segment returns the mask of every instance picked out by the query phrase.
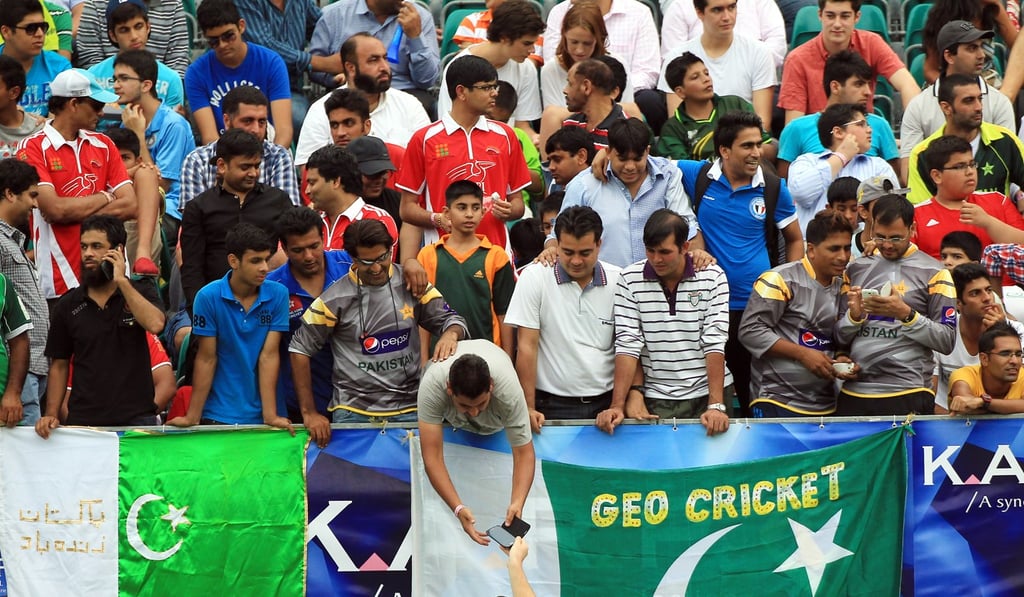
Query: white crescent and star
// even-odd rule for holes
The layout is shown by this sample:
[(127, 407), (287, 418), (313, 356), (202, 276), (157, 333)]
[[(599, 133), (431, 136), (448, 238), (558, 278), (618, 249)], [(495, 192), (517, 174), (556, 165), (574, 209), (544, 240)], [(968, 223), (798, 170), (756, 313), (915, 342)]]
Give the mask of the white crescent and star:
[(655, 597), (673, 597), (686, 595), (692, 575), (708, 550), (725, 535), (741, 525), (737, 524), (719, 530), (704, 537), (685, 550), (672, 564), (663, 577), (654, 593)]
[[(138, 526), (138, 518), (142, 507), (150, 502), (164, 500), (163, 496), (148, 493), (140, 496), (132, 503), (125, 524), (125, 531), (127, 540), (130, 546), (146, 559), (156, 561), (163, 561), (174, 555), (182, 546), (184, 540), (180, 540), (170, 548), (159, 552), (150, 548), (141, 537)], [(185, 515), (188, 506), (179, 509), (168, 502), (168, 513), (160, 518), (169, 522), (173, 533), (180, 524), (192, 524)]]

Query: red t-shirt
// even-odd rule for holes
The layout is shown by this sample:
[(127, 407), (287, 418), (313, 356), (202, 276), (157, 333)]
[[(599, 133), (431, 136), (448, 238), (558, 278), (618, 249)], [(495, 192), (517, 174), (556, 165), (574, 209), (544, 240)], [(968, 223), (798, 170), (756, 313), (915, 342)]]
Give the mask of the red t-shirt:
[[(469, 180), (481, 185), (487, 206), (489, 194), (496, 193), (504, 199), (530, 185), (531, 180), (521, 146), (515, 133), (508, 125), (481, 117), (468, 133), (449, 116), (445, 115), (442, 119), (415, 132), (407, 145), (403, 163), (397, 174), (396, 186), (401, 190), (420, 195), (420, 205), (432, 213), (440, 213), (445, 205), (445, 191), (452, 182), (459, 180)], [(477, 230), (493, 243), (510, 251), (506, 225), (488, 210)], [(427, 243), (436, 241), (440, 236), (425, 239)]]
[[(41, 130), (23, 140), (17, 154), (18, 158), (35, 167), (40, 180), (39, 184), (53, 187), (57, 196), (69, 200), (94, 194), (104, 190), (111, 191), (131, 182), (117, 148), (106, 135), (80, 129), (77, 141), (68, 142), (48, 122)], [(33, 219), (33, 236), (42, 289), (46, 298), (56, 298), (79, 285), (81, 261), (79, 224), (51, 224), (37, 214)]]
[[(979, 239), (983, 247), (992, 244), (992, 240), (985, 230), (979, 227), (960, 223), (960, 210), (947, 208), (941, 205), (932, 198), (915, 206), (915, 217), (916, 231), (914, 241), (921, 250), (935, 258), (940, 259), (940, 246), (942, 238), (947, 234), (954, 231), (966, 231), (975, 234)], [(985, 212), (1014, 227), (1024, 230), (1024, 219), (1013, 204), (1003, 194), (996, 192), (975, 193), (968, 197), (967, 202), (979, 205)]]
[(330, 222), (324, 213), (320, 212), (325, 225), (324, 243), (327, 250), (343, 250), (343, 235), (348, 226), (355, 221), (365, 219), (373, 219), (382, 221), (394, 240), (393, 246), (398, 240), (398, 232), (397, 227), (392, 217), (387, 211), (365, 203), (364, 199), (358, 198), (346, 211), (338, 215), (334, 222)]
[[(814, 114), (825, 109), (827, 101), (823, 84), (825, 60), (829, 57), (823, 42), (822, 33), (794, 49), (787, 55), (784, 65), (778, 104), (781, 109), (799, 111), (805, 114)], [(858, 53), (873, 70), (873, 75), (869, 83), (872, 92), (874, 92), (878, 75), (890, 80), (892, 75), (905, 66), (890, 46), (877, 34), (869, 31), (853, 30), (849, 49)], [(873, 107), (873, 101), (869, 98), (867, 108), (870, 113)]]

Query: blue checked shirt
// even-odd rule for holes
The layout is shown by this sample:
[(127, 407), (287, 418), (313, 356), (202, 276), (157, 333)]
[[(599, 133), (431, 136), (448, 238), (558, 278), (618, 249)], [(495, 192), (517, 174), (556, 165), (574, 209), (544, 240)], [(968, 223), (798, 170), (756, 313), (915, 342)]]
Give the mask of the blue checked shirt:
[[(186, 158), (181, 168), (181, 185), (179, 203), (179, 212), (184, 213), (185, 205), (201, 193), (215, 186), (217, 182), (215, 165), (210, 163), (215, 154), (216, 141), (193, 150)], [(260, 170), (259, 182), (286, 192), (294, 205), (302, 205), (292, 159), (289, 150), (264, 140), (263, 147), (263, 159)]]

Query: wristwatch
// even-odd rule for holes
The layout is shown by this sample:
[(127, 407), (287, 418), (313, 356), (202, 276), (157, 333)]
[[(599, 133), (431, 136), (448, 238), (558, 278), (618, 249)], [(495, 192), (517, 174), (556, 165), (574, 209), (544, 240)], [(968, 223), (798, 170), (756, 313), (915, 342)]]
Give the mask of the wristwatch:
[(989, 394), (985, 393), (980, 396), (983, 401), (982, 408), (988, 412), (993, 399)]
[(911, 309), (907, 317), (901, 320), (903, 324), (907, 324), (911, 322), (917, 314), (916, 310), (912, 309)]
[(709, 403), (707, 407), (710, 410), (715, 410), (719, 411), (723, 413), (727, 413), (727, 408), (724, 403), (718, 402), (720, 403)]
[(635, 391), (639, 392), (643, 396), (645, 392), (645, 389), (643, 385), (631, 385), (629, 389), (630, 392)]

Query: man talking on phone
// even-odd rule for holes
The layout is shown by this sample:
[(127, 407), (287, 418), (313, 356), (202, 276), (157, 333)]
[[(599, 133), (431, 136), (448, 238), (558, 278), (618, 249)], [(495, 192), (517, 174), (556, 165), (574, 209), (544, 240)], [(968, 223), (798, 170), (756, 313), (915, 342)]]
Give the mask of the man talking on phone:
[(69, 373), (69, 363), (74, 359), (75, 379), (67, 404), (64, 424), (88, 426), (137, 426), (158, 424), (146, 331), (157, 335), (163, 330), (165, 318), (153, 280), (132, 281), (127, 275), (124, 253), (126, 234), (122, 221), (111, 215), (93, 215), (81, 223), (81, 285), (62, 296), (52, 312), (45, 354), (51, 359), (48, 377), (46, 412), (36, 423), (36, 432), (45, 439), (60, 425)]
[(529, 417), (524, 395), (512, 362), (502, 348), (486, 340), (466, 340), (459, 343), (455, 354), (447, 360), (430, 364), (422, 376), (418, 394), (418, 422), (424, 467), (431, 484), (452, 511), (469, 537), (481, 545), (489, 545), (487, 534), (476, 529), (473, 513), (460, 499), (448, 473), (444, 460), (442, 423), (446, 421), (454, 427), (487, 436), (503, 429), (512, 449), (513, 464), (511, 497), (504, 522), (507, 526), (521, 514), (534, 477), (535, 459)]

